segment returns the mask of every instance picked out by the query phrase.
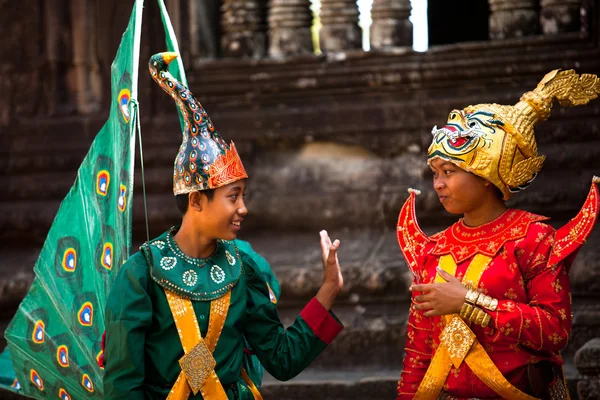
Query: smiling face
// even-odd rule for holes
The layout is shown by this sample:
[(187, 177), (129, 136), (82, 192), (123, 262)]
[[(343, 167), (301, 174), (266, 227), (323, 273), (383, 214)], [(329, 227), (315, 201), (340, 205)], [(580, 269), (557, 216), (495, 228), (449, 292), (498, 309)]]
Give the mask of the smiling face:
[(482, 178), (461, 169), (452, 163), (439, 158), (437, 158), (431, 161), (430, 165), (433, 175), (433, 186), (441, 203), (447, 211), (453, 214), (463, 214), (472, 212), (482, 207), (489, 199), (491, 191), (486, 181)]
[(213, 239), (235, 240), (239, 231), (242, 222), (248, 211), (244, 202), (244, 196), (246, 185), (245, 180), (240, 180), (218, 188), (214, 190), (214, 194), (211, 200), (200, 192), (190, 193), (189, 208), (195, 211), (194, 216), (195, 222), (204, 236)]

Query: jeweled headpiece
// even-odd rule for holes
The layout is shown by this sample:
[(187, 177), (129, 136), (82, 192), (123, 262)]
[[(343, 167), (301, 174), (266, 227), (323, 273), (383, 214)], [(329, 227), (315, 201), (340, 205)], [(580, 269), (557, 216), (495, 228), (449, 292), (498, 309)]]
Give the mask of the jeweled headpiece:
[(203, 107), (186, 87), (174, 78), (168, 71), (168, 64), (178, 56), (177, 53), (166, 52), (156, 54), (150, 58), (149, 65), (150, 72), (153, 78), (175, 101), (185, 120), (182, 143), (174, 163), (173, 190), (175, 195), (189, 193), (194, 191), (217, 188), (248, 177), (233, 142), (229, 145), (224, 141), (215, 128)]
[(432, 133), (434, 137), (428, 151), (428, 163), (438, 157), (450, 162), (465, 170), (484, 178), (492, 183), (502, 191), (505, 200), (509, 199), (512, 194), (526, 188), (541, 170), (545, 157), (538, 154), (533, 128), (536, 123), (546, 120), (550, 115), (554, 98), (563, 106), (575, 106), (584, 105), (597, 97), (600, 92), (600, 80), (596, 75), (588, 74), (577, 75), (574, 70), (561, 71), (555, 70), (546, 75), (534, 90), (524, 94), (516, 105), (481, 104), (469, 106), (462, 110), (454, 110), (449, 114), (447, 125), (440, 129), (434, 126)]

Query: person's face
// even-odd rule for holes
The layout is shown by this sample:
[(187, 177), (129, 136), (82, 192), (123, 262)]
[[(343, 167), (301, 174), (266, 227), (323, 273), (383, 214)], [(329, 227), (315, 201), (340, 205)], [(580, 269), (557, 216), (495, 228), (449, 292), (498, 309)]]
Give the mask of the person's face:
[(447, 211), (453, 214), (463, 214), (471, 212), (482, 206), (488, 200), (490, 193), (488, 189), (489, 183), (482, 178), (461, 169), (449, 162), (439, 158), (436, 158), (429, 164), (433, 174), (433, 186), (442, 204)]
[(197, 206), (193, 207), (200, 212), (197, 213), (198, 220), (197, 220), (203, 235), (216, 239), (233, 240), (236, 238), (241, 226), (243, 220), (248, 211), (244, 202), (244, 195), (246, 183), (245, 180), (240, 180), (219, 188), (215, 189), (213, 199), (209, 200), (206, 195), (202, 195), (198, 192), (190, 199), (190, 203), (200, 202), (200, 210)]

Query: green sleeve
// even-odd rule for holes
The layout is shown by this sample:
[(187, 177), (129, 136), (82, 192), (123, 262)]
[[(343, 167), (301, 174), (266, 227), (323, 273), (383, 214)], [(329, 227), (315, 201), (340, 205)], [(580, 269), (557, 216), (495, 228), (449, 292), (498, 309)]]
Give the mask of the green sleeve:
[(280, 285), (272, 269), (267, 261), (263, 256), (256, 252), (254, 250), (248, 242), (238, 239), (235, 240), (236, 245), (244, 255), (244, 257), (248, 257), (252, 259), (254, 265), (258, 271), (260, 271), (263, 277), (271, 289), (275, 298), (275, 304), (279, 300), (280, 294)]
[(133, 256), (123, 265), (114, 282), (107, 301), (106, 312), (106, 338), (104, 355), (105, 363), (104, 386), (104, 396), (108, 399), (144, 399), (143, 389), (145, 372), (144, 367), (144, 355), (145, 335), (152, 319), (152, 303), (147, 291), (149, 277), (147, 264), (141, 252)]
[(337, 319), (313, 298), (303, 310), (290, 327), (286, 330), (280, 321), (275, 304), (270, 301), (269, 294), (265, 279), (252, 259), (248, 257), (243, 257), (245, 272), (248, 284), (248, 303), (246, 321), (244, 327), (244, 335), (262, 364), (269, 373), (278, 380), (288, 380), (294, 377), (306, 368), (324, 349), (343, 328)]

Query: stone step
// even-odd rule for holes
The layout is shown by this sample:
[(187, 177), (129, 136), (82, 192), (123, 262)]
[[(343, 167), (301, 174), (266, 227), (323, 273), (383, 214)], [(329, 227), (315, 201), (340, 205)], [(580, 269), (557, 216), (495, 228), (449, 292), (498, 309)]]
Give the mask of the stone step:
[[(395, 398), (397, 385), (401, 372), (402, 359), (398, 359), (397, 368), (357, 368), (349, 364), (344, 369), (321, 369), (310, 366), (296, 377), (286, 382), (277, 381), (266, 371), (260, 391), (265, 400), (277, 399), (296, 400), (314, 399), (325, 400), (369, 399), (378, 400), (387, 400)], [(568, 389), (572, 400), (578, 400), (577, 383), (581, 378), (572, 365), (565, 365)], [(7, 391), (0, 390), (0, 398), (8, 400), (20, 400), (26, 398)]]
[(398, 369), (388, 369), (384, 368), (374, 369), (366, 369), (352, 368), (350, 362), (347, 369), (333, 370), (326, 370), (310, 367), (292, 380), (285, 382), (277, 381), (266, 372), (260, 392), (265, 400), (274, 399), (299, 400), (310, 399), (336, 400), (353, 399), (360, 399), (387, 400), (395, 398), (397, 383), (400, 376), (401, 358), (397, 364)]

